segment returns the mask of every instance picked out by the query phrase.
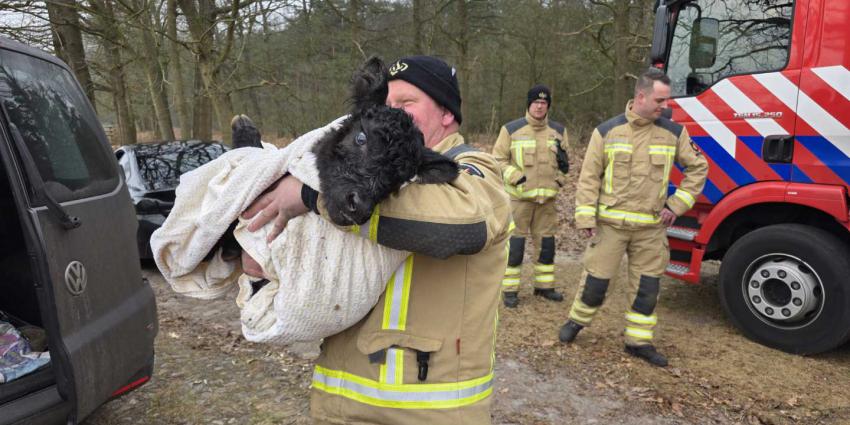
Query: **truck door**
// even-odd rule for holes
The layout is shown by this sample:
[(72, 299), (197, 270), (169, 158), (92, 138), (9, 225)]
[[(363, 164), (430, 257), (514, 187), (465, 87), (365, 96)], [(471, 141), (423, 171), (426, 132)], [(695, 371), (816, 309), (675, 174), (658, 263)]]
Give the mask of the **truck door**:
[(768, 0), (759, 2), (743, 0), (683, 1), (674, 13), (675, 21), (666, 68), (672, 83), (674, 121), (685, 124), (691, 136), (709, 160), (710, 170), (703, 201), (716, 203), (726, 194), (738, 187), (758, 181), (790, 180), (792, 175), (792, 157), (795, 129), (795, 114), (800, 76), (800, 62), (806, 17), (805, 1)]
[(136, 218), (122, 177), (92, 108), (75, 79), (65, 66), (45, 55), (32, 52), (24, 53), (0, 47), (0, 101), (3, 107), (0, 122), (0, 134), (13, 149), (2, 151), (6, 163), (19, 172), (9, 177), (26, 199), (18, 199), (18, 204), (28, 215), (24, 229), (49, 342), (52, 361), (60, 371), (57, 384), (62, 395), (76, 404), (76, 418), (85, 417), (118, 390), (136, 380), (136, 374), (150, 366), (153, 354), (153, 341), (157, 330), (155, 302), (151, 288), (142, 279), (135, 240)]
[(797, 111), (797, 128), (793, 180), (800, 182), (810, 182), (850, 186), (850, 69), (850, 57), (848, 43), (850, 36), (850, 2), (842, 2), (817, 0), (820, 4), (810, 16), (807, 28), (809, 35), (805, 49), (804, 66), (801, 73), (799, 104)]

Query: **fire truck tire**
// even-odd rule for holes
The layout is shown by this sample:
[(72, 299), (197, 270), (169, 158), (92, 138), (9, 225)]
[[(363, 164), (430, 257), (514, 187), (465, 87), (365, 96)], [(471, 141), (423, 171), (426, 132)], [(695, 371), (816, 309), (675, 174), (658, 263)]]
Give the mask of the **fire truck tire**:
[(834, 235), (815, 227), (797, 224), (779, 224), (761, 228), (748, 233), (733, 243), (721, 262), (719, 290), (720, 301), (729, 319), (745, 336), (764, 345), (795, 354), (814, 354), (830, 350), (847, 341), (850, 334), (850, 248)]

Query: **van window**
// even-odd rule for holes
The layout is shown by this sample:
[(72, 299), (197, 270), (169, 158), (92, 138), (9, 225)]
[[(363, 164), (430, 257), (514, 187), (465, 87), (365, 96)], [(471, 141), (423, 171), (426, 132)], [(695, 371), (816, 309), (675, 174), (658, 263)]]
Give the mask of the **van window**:
[(53, 196), (59, 202), (107, 193), (118, 185), (118, 173), (107, 146), (99, 137), (98, 121), (85, 96), (71, 74), (58, 65), (20, 53), (0, 49), (0, 99), (9, 115), (10, 122), (16, 126), (47, 188)]
[(786, 66), (789, 55), (794, 0), (715, 0), (688, 3), (679, 10), (671, 44), (667, 72), (671, 80), (672, 96), (694, 95), (703, 91), (719, 80), (728, 76), (780, 70)]

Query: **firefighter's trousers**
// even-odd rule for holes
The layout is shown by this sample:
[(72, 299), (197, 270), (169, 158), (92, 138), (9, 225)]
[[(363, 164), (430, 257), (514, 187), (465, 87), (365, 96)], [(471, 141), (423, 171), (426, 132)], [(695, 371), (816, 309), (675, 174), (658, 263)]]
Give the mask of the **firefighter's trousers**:
[(554, 198), (542, 203), (515, 200), (511, 200), (514, 223), (516, 227), (509, 243), (509, 255), (508, 264), (502, 283), (504, 292), (517, 292), (519, 288), (521, 269), (524, 253), (526, 239), (532, 236), (536, 250), (537, 259), (534, 263), (534, 287), (538, 289), (547, 289), (555, 287), (555, 270), (554, 266), (555, 246), (555, 240), (554, 235), (557, 229), (557, 216)]
[(625, 331), (626, 344), (634, 346), (651, 344), (657, 320), (655, 309), (660, 288), (660, 277), (664, 272), (669, 260), (669, 247), (665, 227), (650, 227), (630, 229), (623, 229), (600, 223), (596, 229), (596, 235), (590, 240), (583, 259), (584, 269), (569, 316), (571, 320), (584, 326), (589, 326), (594, 316), (603, 302), (611, 279), (617, 275), (623, 254), (628, 256), (629, 307), (625, 313), (626, 324)]

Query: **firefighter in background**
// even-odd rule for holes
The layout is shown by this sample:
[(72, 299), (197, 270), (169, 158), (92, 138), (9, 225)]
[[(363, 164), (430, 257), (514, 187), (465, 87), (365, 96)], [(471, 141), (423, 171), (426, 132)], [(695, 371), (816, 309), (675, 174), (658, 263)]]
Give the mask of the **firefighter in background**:
[(530, 89), (527, 95), (527, 111), (524, 117), (511, 122), (503, 126), (493, 149), (493, 155), (500, 164), (505, 187), (510, 196), (516, 229), (510, 240), (509, 259), (502, 285), (505, 306), (515, 308), (519, 301), (517, 296), (526, 239), (532, 235), (540, 254), (534, 264), (534, 294), (556, 302), (563, 301), (563, 295), (555, 290), (554, 272), (555, 240), (554, 234), (557, 229), (555, 198), (564, 182), (564, 175), (568, 172), (567, 135), (563, 125), (548, 119), (548, 112), (551, 106), (551, 92), (545, 85), (536, 85)]
[[(660, 70), (651, 68), (637, 79), (634, 99), (627, 105), (625, 113), (603, 123), (593, 131), (581, 170), (576, 195), (576, 227), (590, 240), (584, 255), (584, 271), (566, 324), (561, 328), (559, 337), (562, 342), (572, 342), (582, 328), (588, 326), (604, 300), (610, 281), (617, 273), (622, 255), (627, 254), (631, 304), (625, 314), (626, 323), (625, 334), (626, 352), (657, 366), (667, 366), (667, 359), (651, 345), (657, 318), (655, 312), (661, 277), (669, 261), (669, 250), (666, 229), (676, 218), (692, 208), (706, 181), (708, 164), (689, 137), (686, 128), (660, 116), (670, 96), (670, 79)], [(684, 167), (684, 177), (674, 193), (668, 197), (668, 179), (674, 162)]]

